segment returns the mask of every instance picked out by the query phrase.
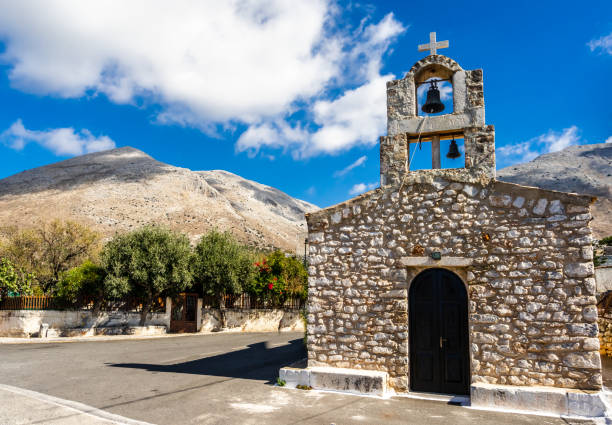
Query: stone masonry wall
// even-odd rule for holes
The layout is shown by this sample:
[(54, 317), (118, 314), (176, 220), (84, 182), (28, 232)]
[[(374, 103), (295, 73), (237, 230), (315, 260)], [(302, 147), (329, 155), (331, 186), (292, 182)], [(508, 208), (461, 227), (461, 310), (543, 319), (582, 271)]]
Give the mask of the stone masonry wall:
[(605, 317), (599, 317), (598, 322), (599, 331), (600, 349), (600, 354), (607, 356), (612, 357), (612, 319)]
[(427, 171), (418, 172), (419, 181), (406, 181), (372, 191), (344, 203), (307, 215), (310, 247), (309, 255), (308, 366), (323, 365), (388, 371), (391, 386), (401, 391), (409, 389), (408, 289), (412, 278), (422, 269), (402, 266), (401, 258), (428, 255), (435, 250), (444, 256), (472, 258), (472, 266), (451, 268), (468, 286), (471, 381), (515, 385), (539, 385), (598, 390), (602, 386), (590, 227), (590, 197), (543, 190), (490, 180), (443, 179), (432, 170), (433, 178), (427, 179)]

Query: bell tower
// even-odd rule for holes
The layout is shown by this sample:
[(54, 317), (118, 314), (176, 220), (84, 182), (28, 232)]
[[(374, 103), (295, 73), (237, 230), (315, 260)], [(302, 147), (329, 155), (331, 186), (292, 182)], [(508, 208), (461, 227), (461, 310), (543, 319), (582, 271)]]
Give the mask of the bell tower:
[[(483, 85), (483, 73), (481, 69), (465, 70), (453, 59), (437, 54), (437, 50), (450, 46), (448, 41), (436, 42), (436, 32), (431, 32), (429, 44), (419, 45), (419, 51), (429, 50), (430, 54), (414, 64), (404, 78), (387, 82), (387, 136), (380, 137), (380, 156), (381, 186), (400, 184), (407, 181), (414, 182), (427, 182), (439, 177), (445, 177), (463, 181), (479, 181), (484, 183), (495, 178), (494, 126), (485, 124), (485, 115)], [(440, 140), (453, 140), (464, 139), (465, 168), (441, 168), (440, 147)], [(431, 143), (432, 167), (426, 170), (411, 170), (410, 144)], [(448, 82), (452, 85), (453, 112), (439, 115), (430, 115), (444, 110), (437, 85), (444, 81)], [(419, 115), (417, 94), (419, 86), (428, 86), (427, 99), (421, 110), (425, 114)], [(449, 159), (461, 154), (453, 142), (450, 147)]]

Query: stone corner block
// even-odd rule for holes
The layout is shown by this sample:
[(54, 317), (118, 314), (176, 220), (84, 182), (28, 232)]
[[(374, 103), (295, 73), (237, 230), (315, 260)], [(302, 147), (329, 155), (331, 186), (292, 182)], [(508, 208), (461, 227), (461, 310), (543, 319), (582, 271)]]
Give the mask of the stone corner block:
[(383, 396), (386, 394), (388, 379), (388, 372), (330, 367), (312, 367), (310, 370), (310, 385), (315, 389), (331, 390), (345, 392)]
[(310, 369), (295, 368), (289, 367), (284, 367), (279, 370), (279, 378), (285, 382), (288, 388), (294, 388), (298, 385), (309, 386), (310, 384)]
[(526, 387), (479, 383), (471, 384), (471, 393), (470, 397), (471, 405), (475, 407), (489, 409), (503, 409), (519, 411), (547, 412), (553, 414), (574, 417), (602, 417), (607, 415), (607, 406), (604, 400), (605, 396), (602, 392), (550, 387)]
[(298, 385), (309, 386), (317, 390), (330, 390), (334, 391), (382, 396), (386, 395), (388, 383), (388, 372), (353, 369), (315, 366), (302, 369), (287, 367), (280, 369), (279, 377), (286, 382), (286, 386), (290, 388), (294, 388)]

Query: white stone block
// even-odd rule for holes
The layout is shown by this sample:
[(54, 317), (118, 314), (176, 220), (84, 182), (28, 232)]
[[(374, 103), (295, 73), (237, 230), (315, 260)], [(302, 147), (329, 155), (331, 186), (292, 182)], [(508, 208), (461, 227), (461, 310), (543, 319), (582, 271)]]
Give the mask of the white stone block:
[(606, 405), (604, 401), (602, 392), (588, 391), (550, 387), (533, 387), (502, 385), (482, 383), (476, 383), (471, 385), (471, 405), (478, 408), (544, 412), (573, 417), (603, 417), (606, 413)]

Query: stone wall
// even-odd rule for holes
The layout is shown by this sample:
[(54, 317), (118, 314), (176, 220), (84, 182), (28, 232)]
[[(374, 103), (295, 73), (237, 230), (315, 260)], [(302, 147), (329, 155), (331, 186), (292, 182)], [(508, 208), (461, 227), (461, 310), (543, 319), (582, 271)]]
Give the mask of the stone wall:
[[(299, 311), (295, 310), (290, 310), (274, 309), (270, 310), (258, 309), (250, 309), (246, 310), (238, 309), (224, 309), (225, 327), (224, 331), (241, 332), (261, 332), (284, 331), (304, 331), (304, 325)], [(201, 332), (205, 332), (222, 331), (220, 313), (219, 309), (207, 309), (202, 309), (202, 323)]]
[(495, 177), (495, 131), (493, 125), (480, 127), (471, 127), (464, 129), (465, 153), (465, 168), (447, 169), (432, 169), (425, 172), (409, 173), (407, 164), (408, 152), (408, 133), (391, 136), (380, 137), (380, 186), (399, 185), (409, 176), (411, 182), (430, 182), (438, 178), (486, 184)]
[(600, 354), (603, 355), (612, 357), (612, 319), (605, 317), (599, 317), (598, 320), (599, 333), (600, 349)]
[[(48, 336), (70, 336), (80, 334), (76, 329), (112, 328), (135, 327), (139, 325), (140, 319), (140, 313), (132, 312), (101, 312), (94, 318), (91, 311), (30, 310), (1, 310), (0, 315), (0, 337), (26, 337), (37, 336), (42, 323), (49, 324)], [(150, 313), (144, 326), (162, 326), (169, 327), (170, 313)]]
[[(483, 73), (481, 69), (465, 71), (452, 59), (442, 55), (430, 55), (418, 61), (402, 79), (387, 82), (387, 134), (391, 136), (406, 133), (412, 133), (451, 130), (469, 127), (481, 127), (485, 125), (485, 118), (483, 84)], [(418, 116), (416, 91), (418, 85), (432, 77), (445, 80), (450, 80), (453, 88), (453, 112), (443, 115), (429, 116), (425, 121), (423, 116)]]
[(408, 289), (411, 281), (425, 266), (411, 267), (409, 259), (440, 251), (442, 255), (470, 259), (466, 264), (446, 267), (457, 274), (468, 287), (471, 376), (472, 382), (515, 385), (538, 385), (597, 390), (602, 386), (590, 227), (592, 197), (543, 190), (473, 177), (447, 170), (447, 180), (436, 169), (412, 174), (389, 186), (372, 191), (344, 203), (307, 215), (310, 247), (309, 257), (308, 366), (328, 366), (388, 371), (391, 386), (400, 391), (409, 389)]

